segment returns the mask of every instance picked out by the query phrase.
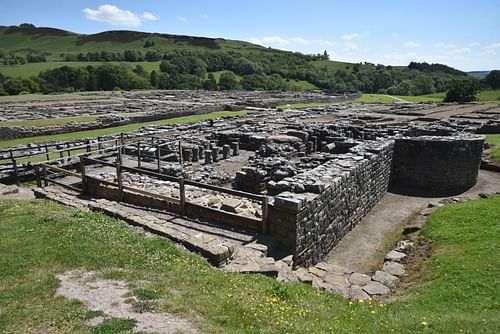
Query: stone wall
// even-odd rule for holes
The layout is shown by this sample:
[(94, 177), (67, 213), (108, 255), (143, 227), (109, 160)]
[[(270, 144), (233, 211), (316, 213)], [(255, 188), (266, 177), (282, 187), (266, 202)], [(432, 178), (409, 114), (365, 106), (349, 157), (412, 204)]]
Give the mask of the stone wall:
[(403, 186), (435, 191), (451, 192), (464, 190), (471, 187), (476, 183), (479, 169), (484, 142), (484, 136), (476, 135), (457, 135), (444, 137), (433, 136), (411, 137), (399, 138), (395, 140), (394, 156), (391, 179), (391, 183), (396, 186)]
[(278, 241), (278, 246), (294, 252), (294, 264), (300, 266), (307, 266), (321, 261), (350, 230), (361, 220), (386, 192), (389, 184), (392, 156), (394, 143), (390, 140), (383, 141), (368, 141), (351, 149), (349, 153), (339, 155), (335, 158), (316, 168), (297, 176), (297, 180), (303, 180), (314, 193), (310, 192), (297, 194), (289, 192), (282, 193), (276, 196), (274, 203), (270, 208), (269, 215), (269, 229)]

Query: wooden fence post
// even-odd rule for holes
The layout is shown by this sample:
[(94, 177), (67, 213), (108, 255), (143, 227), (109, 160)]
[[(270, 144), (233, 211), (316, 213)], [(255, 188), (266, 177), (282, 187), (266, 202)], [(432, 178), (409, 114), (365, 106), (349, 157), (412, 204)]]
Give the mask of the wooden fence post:
[(98, 154), (101, 155), (102, 155), (102, 151), (100, 150), (102, 150), (101, 137), (97, 137), (98, 150)]
[(43, 166), (43, 172), (44, 186), (47, 187), (48, 185), (47, 170), (46, 166)]
[(178, 180), (179, 180), (179, 190), (180, 206), (181, 214), (185, 214), (185, 188), (184, 179), (181, 175)]
[(50, 160), (49, 149), (48, 150), (48, 145), (45, 145), (46, 159), (48, 161)]
[(122, 133), (124, 132), (120, 133), (120, 151), (123, 155), (124, 151), (124, 133)]
[(68, 157), (72, 156), (71, 155), (71, 152), (70, 143), (67, 143)]
[(15, 179), (16, 184), (19, 186), (20, 182), (19, 174), (18, 169), (17, 162), (14, 158), (13, 160), (13, 164)]
[(39, 165), (35, 165), (35, 173), (36, 177), (37, 187), (41, 187), (42, 185), (40, 175), (40, 170)]
[(157, 153), (156, 151), (157, 155), (157, 170), (160, 175), (161, 173), (161, 154), (160, 152), (161, 148), (159, 144), (156, 145)]
[(263, 196), (262, 201), (262, 233), (263, 235), (267, 234), (267, 227), (268, 209), (268, 200), (267, 196)]
[(137, 156), (138, 162), (137, 166), (139, 166), (136, 168), (141, 168), (141, 145), (140, 140), (137, 144)]
[(178, 144), (179, 156), (179, 162), (182, 169), (183, 166), (183, 162), (182, 149), (181, 142), (180, 139)]
[(119, 162), (116, 166), (117, 181), (120, 195), (120, 201), (123, 201), (124, 196), (122, 180), (122, 172), (121, 165)]
[(82, 156), (80, 158), (80, 170), (82, 181), (82, 191), (85, 195), (86, 194), (88, 189), (87, 188), (86, 177), (85, 162), (85, 158), (86, 157)]

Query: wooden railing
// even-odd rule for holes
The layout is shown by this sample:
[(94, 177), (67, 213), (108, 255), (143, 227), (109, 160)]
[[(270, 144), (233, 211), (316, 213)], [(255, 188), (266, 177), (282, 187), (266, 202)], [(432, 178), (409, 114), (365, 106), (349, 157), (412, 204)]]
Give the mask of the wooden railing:
[[(178, 210), (180, 214), (198, 216), (248, 228), (259, 230), (263, 234), (267, 234), (268, 201), (267, 196), (254, 194), (207, 184), (186, 180), (182, 177), (174, 177), (159, 173), (139, 168), (125, 166), (119, 163), (113, 164), (113, 163), (87, 157), (81, 157), (81, 166), (80, 166), (82, 182), (84, 191), (89, 191), (88, 186), (89, 181), (116, 188), (119, 193), (119, 197), (123, 199), (125, 191), (135, 193), (167, 202), (178, 206)], [(233, 213), (200, 205), (186, 200), (186, 186), (190, 186), (248, 199), (257, 202), (261, 202), (262, 214), (261, 219), (247, 217)], [(161, 180), (173, 182), (178, 184), (179, 194), (179, 199), (144, 190), (132, 187), (124, 186), (122, 180), (122, 172), (128, 172), (152, 177)], [(86, 166), (89, 164), (96, 164), (116, 168), (116, 182), (107, 181), (90, 177), (86, 173)]]

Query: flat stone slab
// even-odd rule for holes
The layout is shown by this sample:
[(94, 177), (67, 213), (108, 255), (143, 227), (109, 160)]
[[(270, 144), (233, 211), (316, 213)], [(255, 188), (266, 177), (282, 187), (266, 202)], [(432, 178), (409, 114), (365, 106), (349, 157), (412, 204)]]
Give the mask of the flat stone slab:
[(365, 292), (361, 286), (355, 285), (351, 285), (351, 286), (349, 289), (348, 298), (352, 300), (367, 300), (371, 299), (369, 295)]
[(396, 286), (399, 282), (399, 278), (384, 271), (378, 270), (377, 270), (372, 278), (373, 280), (381, 283), (387, 286), (392, 287)]
[(308, 284), (312, 284), (313, 280), (315, 277), (315, 276), (308, 272), (306, 269), (302, 268), (298, 268), (297, 270), (293, 271), (293, 273), (297, 278), (299, 281)]
[(358, 273), (352, 273), (349, 277), (349, 282), (357, 285), (362, 286), (368, 283), (371, 279), (369, 275)]
[(314, 266), (316, 268), (332, 273), (347, 274), (351, 274), (353, 271), (341, 266), (324, 262), (320, 262)]
[(363, 290), (370, 295), (386, 295), (390, 293), (390, 289), (386, 286), (379, 282), (374, 281), (370, 281), (369, 283), (362, 287)]
[(402, 259), (406, 258), (406, 254), (398, 251), (392, 250), (385, 256), (385, 260), (390, 261), (400, 262)]
[(403, 266), (399, 263), (391, 261), (384, 263), (382, 270), (392, 275), (400, 277), (404, 275), (405, 274), (405, 270)]

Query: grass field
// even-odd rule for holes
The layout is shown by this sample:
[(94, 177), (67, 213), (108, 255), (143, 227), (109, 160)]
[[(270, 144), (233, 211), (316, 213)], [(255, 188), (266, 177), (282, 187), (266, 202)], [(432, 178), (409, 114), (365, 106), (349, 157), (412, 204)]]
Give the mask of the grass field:
[(145, 61), (141, 62), (75, 62), (55, 61), (50, 62), (38, 63), (29, 63), (21, 65), (0, 65), (0, 72), (6, 76), (27, 78), (38, 75), (41, 72), (50, 69), (52, 69), (64, 66), (81, 67), (85, 67), (90, 65), (95, 66), (105, 64), (124, 64), (134, 69), (136, 65), (141, 65), (145, 71), (150, 72), (153, 70), (159, 71), (159, 61), (153, 62), (149, 62)]
[[(433, 240), (433, 257), (423, 266), (422, 281), (407, 290), (404, 295), (388, 301), (352, 303), (332, 294), (316, 290), (304, 284), (285, 284), (261, 275), (224, 273), (212, 267), (199, 257), (182, 252), (171, 243), (162, 239), (146, 238), (135, 233), (123, 223), (99, 214), (69, 209), (47, 201), (0, 201), (0, 333), (98, 333), (102, 328), (87, 328), (84, 321), (99, 312), (89, 312), (80, 302), (53, 296), (59, 282), (53, 275), (77, 268), (101, 272), (104, 278), (125, 280), (138, 298), (155, 299), (153, 306), (156, 312), (171, 312), (190, 319), (205, 333), (498, 333), (500, 329), (499, 298), (500, 259), (493, 254), (498, 253), (498, 244), (495, 240), (500, 227), (500, 196), (441, 208), (432, 215), (422, 231), (425, 237)], [(106, 333), (117, 333), (119, 327), (126, 330), (132, 327), (124, 318), (104, 325), (112, 329)]]
[(500, 160), (500, 134), (488, 134), (490, 135), (486, 135), (486, 142), (492, 145), (494, 146), (491, 150), (490, 157), (496, 160)]
[(100, 129), (75, 132), (62, 134), (41, 136), (17, 139), (0, 141), (0, 147), (6, 147), (20, 144), (37, 143), (48, 142), (57, 140), (66, 141), (88, 138), (94, 138), (100, 136), (105, 136), (114, 134), (118, 134), (122, 132), (129, 132), (134, 131), (146, 126), (161, 125), (177, 124), (195, 122), (223, 117), (240, 116), (244, 116), (248, 111), (244, 110), (235, 112), (229, 111), (222, 111), (205, 114), (180, 117), (148, 122), (137, 123), (115, 127)]
[(441, 103), (443, 100), (443, 98), (425, 95), (421, 96), (396, 96), (396, 97), (409, 102), (418, 103)]
[(388, 104), (397, 102), (397, 100), (388, 95), (370, 94), (364, 94), (359, 98), (355, 99), (353, 102), (362, 103), (375, 103)]
[(0, 126), (28, 126), (41, 127), (53, 125), (59, 125), (68, 123), (73, 122), (77, 123), (92, 122), (96, 120), (96, 117), (88, 116), (84, 116), (80, 117), (52, 118), (32, 120), (18, 121), (0, 121)]

